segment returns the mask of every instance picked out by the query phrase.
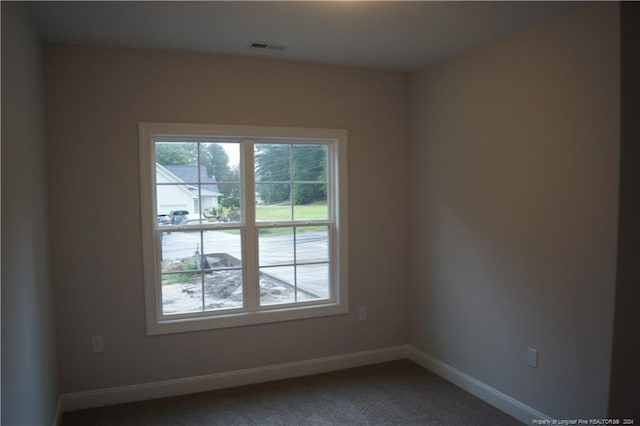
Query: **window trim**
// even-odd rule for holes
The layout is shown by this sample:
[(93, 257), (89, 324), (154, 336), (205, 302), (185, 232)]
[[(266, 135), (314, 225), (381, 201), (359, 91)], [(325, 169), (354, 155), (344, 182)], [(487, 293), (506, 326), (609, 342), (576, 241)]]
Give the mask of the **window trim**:
[[(277, 322), (349, 313), (348, 292), (348, 221), (347, 130), (340, 129), (258, 126), (142, 122), (138, 125), (140, 173), (141, 227), (146, 327), (148, 335), (175, 333)], [(215, 315), (208, 311), (207, 316), (166, 319), (162, 318), (162, 302), (158, 284), (159, 245), (156, 240), (155, 159), (153, 138), (157, 135), (173, 137), (193, 136), (198, 137), (271, 138), (281, 141), (285, 139), (306, 139), (310, 142), (314, 139), (324, 142), (328, 139), (334, 140), (333, 148), (328, 151), (333, 157), (329, 162), (329, 168), (334, 184), (329, 202), (333, 204), (333, 226), (335, 230), (331, 243), (331, 262), (335, 263), (333, 277), (336, 290), (335, 299), (326, 303), (316, 302), (312, 305), (299, 304), (295, 306), (269, 305), (255, 310)], [(245, 198), (246, 194), (242, 189), (241, 196), (245, 212), (244, 221), (255, 219), (253, 210)], [(243, 271), (257, 271), (257, 253), (252, 253), (246, 260)], [(241, 148), (243, 168), (253, 164), (253, 153)], [(248, 226), (244, 223), (243, 239), (257, 238), (255, 226)], [(253, 174), (241, 170), (243, 178), (251, 175), (251, 181), (242, 184), (253, 187)], [(291, 225), (300, 226), (305, 222), (295, 222)]]

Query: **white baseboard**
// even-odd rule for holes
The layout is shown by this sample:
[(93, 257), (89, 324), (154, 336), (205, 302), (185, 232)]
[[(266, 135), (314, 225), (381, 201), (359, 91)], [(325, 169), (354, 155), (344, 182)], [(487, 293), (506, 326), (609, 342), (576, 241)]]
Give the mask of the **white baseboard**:
[(407, 352), (408, 358), (420, 365), (486, 402), (526, 424), (531, 424), (533, 419), (552, 420), (550, 417), (503, 393), (449, 365), (429, 355), (408, 344)]
[(391, 347), (274, 365), (185, 378), (65, 394), (60, 396), (53, 426), (58, 426), (62, 412), (181, 395), (220, 389), (327, 372), (407, 358), (526, 424), (531, 424), (532, 419), (552, 420), (550, 417), (503, 393), (410, 345), (400, 345)]
[(61, 395), (61, 409), (57, 412), (63, 412), (172, 396), (201, 392), (244, 385), (315, 374), (389, 361), (407, 358), (407, 344), (379, 349), (274, 365), (186, 378), (110, 388)]

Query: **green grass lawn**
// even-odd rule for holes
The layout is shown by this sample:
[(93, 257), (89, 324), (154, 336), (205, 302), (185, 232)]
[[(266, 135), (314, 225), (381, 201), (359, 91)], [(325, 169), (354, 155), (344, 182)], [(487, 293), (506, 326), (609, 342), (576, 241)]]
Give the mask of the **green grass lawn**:
[[(291, 220), (291, 205), (258, 205), (256, 208), (256, 217), (257, 221), (268, 221)], [(314, 203), (306, 205), (296, 205), (293, 212), (295, 220), (326, 220), (328, 213), (327, 205), (324, 203)], [(292, 228), (270, 228), (260, 230), (260, 235), (283, 235), (290, 234)], [(327, 230), (325, 226), (310, 227), (298, 228), (298, 232), (306, 232)]]
[[(256, 205), (256, 219), (259, 221), (268, 221), (291, 220), (291, 205)], [(321, 204), (317, 203), (305, 205), (298, 205), (294, 206), (294, 220), (324, 220), (328, 219), (328, 211), (326, 203)]]
[[(256, 218), (258, 222), (291, 221), (291, 205), (256, 205)], [(307, 204), (309, 205), (298, 205), (294, 206), (294, 220), (328, 220), (328, 210), (326, 202)], [(259, 231), (261, 235), (267, 234), (272, 235), (283, 235), (291, 233), (291, 228), (270, 228)], [(309, 232), (327, 230), (326, 226), (306, 226), (308, 227), (299, 228), (297, 232)], [(236, 235), (241, 232), (236, 229), (229, 229), (221, 232), (225, 232)]]
[(189, 282), (195, 275), (195, 273), (182, 273), (178, 274), (163, 274), (162, 279), (162, 285), (169, 285)]

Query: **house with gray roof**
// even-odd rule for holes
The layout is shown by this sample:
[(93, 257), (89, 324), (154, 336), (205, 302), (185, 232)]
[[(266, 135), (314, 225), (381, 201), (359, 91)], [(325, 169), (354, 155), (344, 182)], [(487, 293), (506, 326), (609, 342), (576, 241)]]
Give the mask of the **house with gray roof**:
[(204, 213), (208, 210), (219, 207), (219, 198), (222, 194), (219, 191), (215, 177), (208, 176), (205, 166), (187, 165), (162, 165), (156, 162), (157, 208), (157, 214), (167, 214), (173, 210), (186, 210), (190, 213)]

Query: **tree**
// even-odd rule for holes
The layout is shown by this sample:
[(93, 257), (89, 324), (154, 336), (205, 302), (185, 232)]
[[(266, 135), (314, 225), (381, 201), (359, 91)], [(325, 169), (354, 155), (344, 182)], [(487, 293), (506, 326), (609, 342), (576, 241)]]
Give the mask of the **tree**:
[(155, 145), (156, 155), (156, 162), (162, 165), (185, 165), (194, 164), (196, 160), (196, 156), (194, 154), (193, 149), (189, 149), (188, 144), (166, 143), (159, 143)]
[[(323, 145), (280, 145), (276, 144), (266, 145), (257, 145), (255, 154), (257, 190), (261, 200), (267, 203), (276, 203), (290, 200), (291, 194), (295, 205), (307, 204), (315, 201), (326, 200), (326, 184), (302, 184), (294, 183), (292, 195), (289, 183), (291, 170), (293, 170), (293, 182), (325, 182), (327, 174), (327, 148)], [(282, 184), (259, 184), (266, 181), (275, 182), (279, 181), (288, 183)], [(293, 159), (293, 167), (290, 166)]]
[[(255, 158), (256, 170), (256, 182), (267, 181), (275, 182), (282, 181), (286, 182), (290, 180), (290, 145), (272, 145), (262, 144), (256, 146)], [(288, 184), (257, 184), (257, 190), (262, 201), (269, 204), (281, 202), (289, 200), (290, 196), (290, 188)]]
[(201, 163), (206, 166), (207, 172), (210, 177), (214, 177), (218, 181), (230, 180), (231, 171), (229, 165), (229, 159), (228, 155), (222, 146), (218, 144), (203, 144), (201, 147), (200, 159)]
[[(306, 181), (311, 182), (326, 181), (327, 171), (327, 151), (325, 146), (321, 145), (298, 145), (294, 146), (293, 157), (293, 163), (294, 181)], [(295, 205), (307, 204), (315, 201), (326, 200), (326, 185), (318, 184), (294, 184), (293, 200)]]
[[(221, 184), (220, 191), (223, 195), (220, 203), (222, 207), (229, 208), (240, 208), (240, 184)], [(238, 167), (231, 167), (229, 174), (229, 181), (238, 181), (240, 180)]]
[[(200, 155), (200, 163), (205, 166), (209, 177), (213, 177), (218, 182), (240, 182), (239, 169), (236, 167), (229, 167), (229, 156), (221, 144), (201, 144)], [(225, 214), (233, 220), (239, 219), (240, 195), (240, 185), (235, 183), (230, 184), (222, 183), (217, 187), (222, 195), (220, 199), (220, 207), (226, 209)]]

